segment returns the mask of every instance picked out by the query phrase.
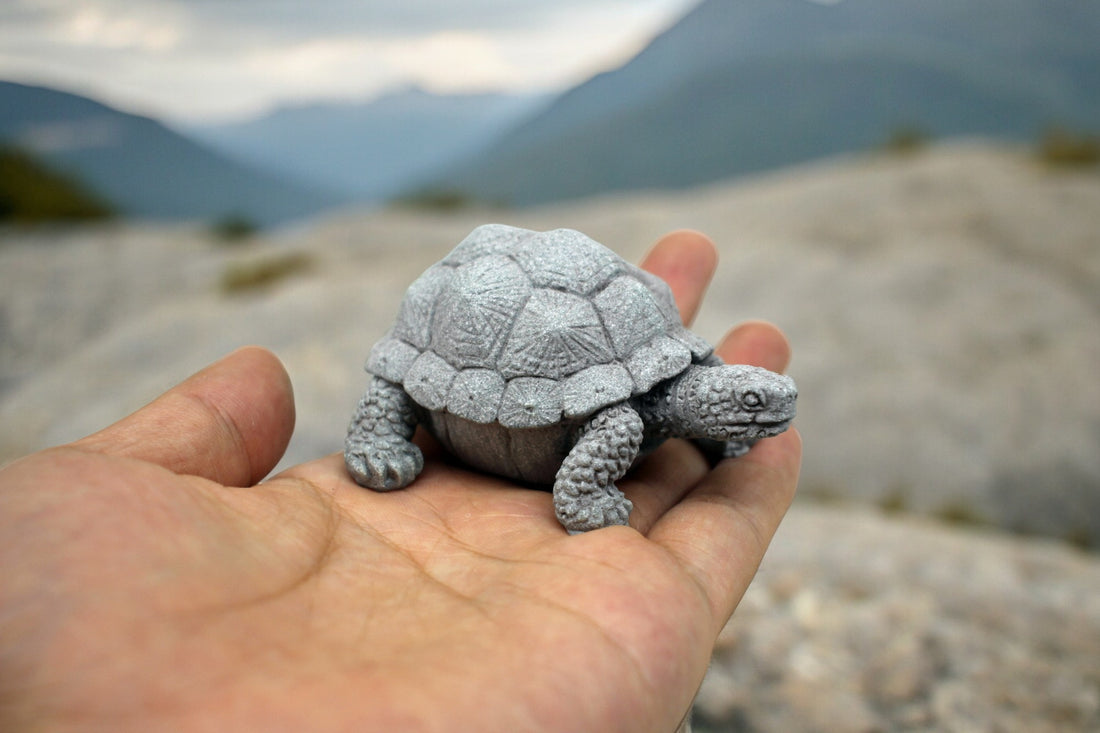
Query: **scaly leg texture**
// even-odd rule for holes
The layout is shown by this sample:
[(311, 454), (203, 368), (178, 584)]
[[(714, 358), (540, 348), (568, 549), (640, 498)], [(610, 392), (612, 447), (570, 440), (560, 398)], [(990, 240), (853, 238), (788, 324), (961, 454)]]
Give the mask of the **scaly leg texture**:
[(625, 403), (607, 408), (596, 415), (585, 425), (577, 442), (563, 462), (556, 476), (554, 488), (554, 504), (557, 517), (564, 527), (573, 534), (613, 525), (626, 525), (633, 505), (615, 485), (615, 481), (624, 475), (638, 455), (643, 436), (643, 422), (637, 412)]
[(411, 441), (418, 420), (412, 400), (400, 386), (374, 376), (367, 390), (360, 402), (349, 427), (345, 443), (345, 463), (354, 480), (362, 486), (381, 491), (401, 488), (412, 482), (423, 468), (423, 457), (419, 448)]

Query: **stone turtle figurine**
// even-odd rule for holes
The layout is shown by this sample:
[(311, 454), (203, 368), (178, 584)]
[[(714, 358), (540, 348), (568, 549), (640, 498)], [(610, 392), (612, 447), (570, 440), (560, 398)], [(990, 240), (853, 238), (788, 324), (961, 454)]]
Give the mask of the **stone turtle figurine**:
[(384, 492), (411, 484), (423, 467), (423, 456), (410, 440), (418, 423), (430, 431), (447, 450), (474, 468), (524, 482), (552, 486), (557, 519), (572, 533), (627, 523), (632, 504), (615, 485), (637, 458), (670, 437), (696, 439), (727, 456), (743, 455), (756, 440), (784, 432), (795, 415), (796, 387), (790, 378), (757, 367), (723, 364), (705, 341), (684, 328), (668, 285), (581, 233), (564, 229), (541, 233), (492, 223), (478, 228), (409, 287), (392, 330), (373, 347), (365, 368), (373, 376), (350, 424), (345, 447), (346, 468), (360, 485)]

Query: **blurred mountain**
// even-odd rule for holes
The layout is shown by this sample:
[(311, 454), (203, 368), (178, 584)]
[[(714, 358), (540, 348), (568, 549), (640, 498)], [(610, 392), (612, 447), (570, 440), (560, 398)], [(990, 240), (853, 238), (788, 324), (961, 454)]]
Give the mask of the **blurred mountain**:
[(482, 94), (436, 95), (411, 86), (362, 103), (332, 103), (280, 108), (261, 118), (240, 123), (192, 127), (187, 132), (218, 149), (267, 170), (359, 199), (377, 200), (389, 197), (439, 169), (479, 149), (547, 99), (539, 95)]
[(432, 190), (458, 190), (473, 198), (529, 204), (610, 190), (679, 187), (883, 144), (901, 130), (934, 137), (979, 135), (1031, 140), (1053, 124), (1086, 131), (1100, 128), (1100, 3), (1077, 0), (846, 0), (827, 3), (802, 0), (705, 0), (622, 68), (595, 77), (561, 96), (541, 114), (502, 136), (495, 144), (437, 178)]
[(151, 119), (122, 112), (86, 98), (52, 89), (0, 81), (0, 143), (29, 152), (55, 170), (76, 179), (124, 215), (157, 219), (216, 219), (230, 215), (242, 216), (261, 224), (272, 224), (315, 213), (337, 202), (337, 198), (279, 178), (236, 161), (195, 142)]

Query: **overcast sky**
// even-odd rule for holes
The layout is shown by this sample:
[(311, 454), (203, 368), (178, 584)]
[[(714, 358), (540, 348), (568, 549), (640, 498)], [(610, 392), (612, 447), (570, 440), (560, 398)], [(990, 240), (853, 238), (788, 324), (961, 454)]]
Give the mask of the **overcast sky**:
[(364, 99), (396, 86), (415, 83), (437, 92), (563, 88), (631, 57), (654, 35), (692, 7), (698, 0), (0, 0), (0, 79), (50, 85), (91, 96), (124, 109), (178, 121), (221, 120), (247, 117), (278, 103), (322, 99)]

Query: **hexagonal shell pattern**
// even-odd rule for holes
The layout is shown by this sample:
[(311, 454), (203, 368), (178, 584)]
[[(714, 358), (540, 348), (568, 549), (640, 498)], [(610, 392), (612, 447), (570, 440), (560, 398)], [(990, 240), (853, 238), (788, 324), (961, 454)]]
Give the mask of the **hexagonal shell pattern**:
[(367, 363), (367, 371), (404, 386), (408, 394), (426, 410), (450, 413), (476, 424), (498, 423), (505, 428), (538, 428), (552, 425), (563, 419), (580, 420), (607, 406), (644, 392), (713, 353), (709, 344), (682, 326), (670, 288), (662, 280), (622, 260), (618, 255), (577, 231), (559, 230), (541, 233), (495, 224), (479, 227), (440, 263), (431, 267), (410, 287), (392, 331), (373, 348)]

